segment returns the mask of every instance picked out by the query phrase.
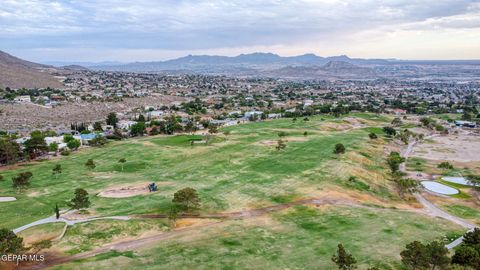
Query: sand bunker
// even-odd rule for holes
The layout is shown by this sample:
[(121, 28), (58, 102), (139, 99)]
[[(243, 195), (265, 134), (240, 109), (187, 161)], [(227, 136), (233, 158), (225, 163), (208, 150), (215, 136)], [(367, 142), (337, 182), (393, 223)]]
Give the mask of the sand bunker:
[(131, 197), (139, 195), (146, 194), (150, 193), (148, 187), (149, 183), (145, 182), (144, 183), (130, 184), (126, 185), (122, 185), (109, 187), (98, 194), (98, 196), (102, 197), (111, 198), (122, 198)]
[(16, 198), (14, 197), (0, 197), (0, 202), (5, 202), (16, 201)]

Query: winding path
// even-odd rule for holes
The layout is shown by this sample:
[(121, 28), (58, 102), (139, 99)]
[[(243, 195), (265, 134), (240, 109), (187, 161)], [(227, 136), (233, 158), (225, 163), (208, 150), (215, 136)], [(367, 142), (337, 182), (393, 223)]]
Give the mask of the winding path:
[[(439, 217), (448, 220), (461, 226), (465, 228), (469, 231), (473, 230), (476, 226), (463, 219), (452, 215), (446, 212), (439, 208), (419, 193), (417, 191), (414, 195), (417, 200), (424, 208), (425, 214), (435, 217)], [(417, 144), (418, 140), (413, 140), (408, 143), (408, 147), (401, 151), (401, 156), (405, 158), (405, 162), (400, 165), (400, 170), (406, 173), (406, 162), (413, 150), (413, 147)], [(463, 240), (463, 235), (452, 242), (446, 245), (447, 249), (452, 249), (457, 246), (461, 244)], [(431, 138), (439, 135), (434, 134), (426, 137), (427, 138)]]
[[(184, 233), (204, 228), (208, 228), (220, 225), (226, 220), (245, 219), (261, 216), (269, 213), (286, 209), (293, 206), (309, 204), (313, 204), (317, 206), (330, 204), (339, 205), (343, 205), (355, 207), (367, 207), (355, 203), (351, 201), (336, 199), (306, 199), (289, 203), (277, 205), (256, 209), (235, 212), (214, 214), (202, 216), (198, 215), (185, 215), (182, 217), (209, 218), (214, 218), (221, 219), (196, 226), (178, 229), (168, 232), (164, 232), (148, 237), (111, 244), (102, 247), (94, 250), (81, 253), (66, 257), (60, 257), (50, 258), (44, 262), (31, 265), (24, 265), (20, 268), (32, 270), (45, 269), (56, 265), (70, 262), (76, 260), (88, 258), (113, 250), (120, 251), (130, 250), (142, 247), (159, 241), (173, 238)], [(137, 218), (164, 218), (164, 215), (138, 215)], [(81, 222), (85, 222), (100, 219), (105, 219), (110, 217), (96, 218), (82, 220)]]
[[(221, 213), (205, 215), (182, 215), (181, 218), (192, 218), (221, 219), (197, 226), (184, 228), (166, 232), (162, 232), (153, 236), (106, 245), (100, 248), (66, 257), (60, 257), (52, 258), (40, 264), (22, 266), (22, 269), (30, 269), (35, 270), (48, 268), (56, 265), (70, 262), (76, 260), (88, 258), (113, 250), (122, 251), (134, 249), (160, 241), (170, 239), (187, 232), (194, 231), (199, 229), (213, 227), (222, 224), (225, 220), (240, 219), (244, 219), (261, 216), (268, 213), (285, 209), (297, 205), (312, 204), (317, 205), (324, 205), (328, 204), (339, 205), (345, 205), (357, 207), (365, 207), (349, 201), (334, 199), (307, 199), (290, 203), (278, 205), (257, 209), (227, 213)], [(14, 230), (15, 233), (37, 225), (58, 222), (63, 222), (69, 225), (97, 220), (107, 219), (126, 220), (133, 218), (165, 218), (167, 215), (137, 215), (135, 216), (123, 216), (97, 217), (80, 220), (70, 220), (62, 218), (57, 220), (54, 216), (30, 223)], [(424, 208), (422, 212), (427, 215), (435, 217), (439, 217), (450, 221), (470, 230), (476, 226), (460, 218), (453, 216), (439, 208), (429, 201), (419, 193), (415, 193), (414, 195), (418, 201)], [(418, 141), (411, 141), (406, 148), (401, 151), (401, 156), (407, 160), (417, 142)], [(463, 242), (463, 236), (445, 246), (450, 250)], [(406, 167), (405, 162), (400, 165), (400, 171), (406, 172)], [(435, 135), (427, 137), (434, 137)]]
[(115, 216), (99, 217), (95, 217), (77, 220), (71, 220), (60, 217), (58, 220), (55, 216), (52, 216), (50, 217), (33, 222), (20, 227), (13, 230), (14, 233), (18, 233), (27, 229), (35, 226), (44, 224), (62, 222), (66, 224), (67, 226), (71, 226), (76, 224), (81, 223), (98, 220), (110, 219), (119, 220), (128, 220), (131, 218), (127, 216)]

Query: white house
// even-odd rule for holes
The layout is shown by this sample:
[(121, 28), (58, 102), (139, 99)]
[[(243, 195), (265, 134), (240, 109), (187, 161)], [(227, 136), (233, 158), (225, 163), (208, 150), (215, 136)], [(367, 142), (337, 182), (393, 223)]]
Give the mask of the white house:
[(61, 150), (67, 147), (67, 145), (63, 140), (63, 136), (56, 136), (54, 137), (45, 137), (45, 141), (47, 145), (49, 145), (55, 142), (58, 146), (58, 150)]
[(154, 118), (157, 118), (162, 116), (166, 113), (164, 111), (160, 110), (153, 110), (155, 111), (151, 111), (149, 112), (150, 116), (150, 117)]
[(117, 123), (117, 126), (122, 129), (131, 129), (129, 128), (138, 122), (127, 120), (122, 120)]
[(248, 111), (250, 112), (245, 112), (245, 113), (244, 117), (248, 119), (249, 118), (254, 115), (255, 115), (259, 116), (263, 114), (263, 112), (261, 111)]
[(22, 95), (24, 96), (19, 96), (14, 98), (14, 101), (25, 103), (31, 103), (31, 99), (29, 95)]

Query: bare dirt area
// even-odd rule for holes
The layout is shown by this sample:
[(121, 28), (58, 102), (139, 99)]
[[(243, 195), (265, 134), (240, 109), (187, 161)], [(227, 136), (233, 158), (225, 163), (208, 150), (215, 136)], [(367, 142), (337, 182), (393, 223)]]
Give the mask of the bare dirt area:
[(103, 121), (110, 112), (123, 112), (138, 107), (159, 105), (160, 104), (169, 104), (176, 101), (183, 101), (183, 97), (169, 96), (148, 96), (150, 97), (131, 98), (127, 98), (120, 102), (110, 102), (68, 103), (52, 108), (42, 107), (31, 104), (1, 104), (0, 108), (4, 113), (0, 115), (0, 129), (6, 130), (23, 128), (28, 129), (60, 126), (64, 125), (67, 129), (72, 122), (88, 122)]
[(285, 138), (280, 138), (277, 140), (268, 140), (260, 141), (259, 143), (260, 145), (269, 146), (275, 146), (277, 145), (279, 140), (281, 140), (286, 143), (291, 142), (298, 142), (307, 141), (308, 139), (308, 137), (283, 137)]
[(87, 210), (89, 211), (79, 211), (69, 212), (61, 215), (61, 217), (67, 220), (83, 220), (97, 216), (96, 212), (92, 210)]
[(476, 162), (480, 161), (480, 143), (480, 137), (478, 136), (467, 133), (460, 133), (446, 136), (442, 136), (431, 138), (430, 141), (418, 145), (414, 150), (412, 156), (420, 157), (425, 159), (443, 161), (470, 162)]
[(104, 190), (99, 193), (98, 192), (98, 196), (108, 198), (124, 198), (129, 197), (146, 194), (150, 193), (148, 186), (149, 182), (141, 182), (141, 183), (122, 185), (111, 186)]

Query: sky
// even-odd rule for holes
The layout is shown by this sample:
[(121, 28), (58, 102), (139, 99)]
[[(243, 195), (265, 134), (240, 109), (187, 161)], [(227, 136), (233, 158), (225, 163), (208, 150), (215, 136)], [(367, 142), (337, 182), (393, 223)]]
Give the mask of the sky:
[(165, 60), (192, 54), (226, 55), (233, 56), (242, 53), (271, 52), (286, 56), (314, 53), (321, 56), (346, 55), (352, 57), (371, 58), (424, 59), (480, 59), (480, 1), (458, 0), (347, 0), (343, 1), (331, 0), (234, 0), (216, 1), (194, 0), (63, 0), (59, 1), (39, 0), (0, 0), (0, 49), (16, 56), (37, 62), (56, 61), (83, 61), (87, 62), (116, 61), (128, 62)]

